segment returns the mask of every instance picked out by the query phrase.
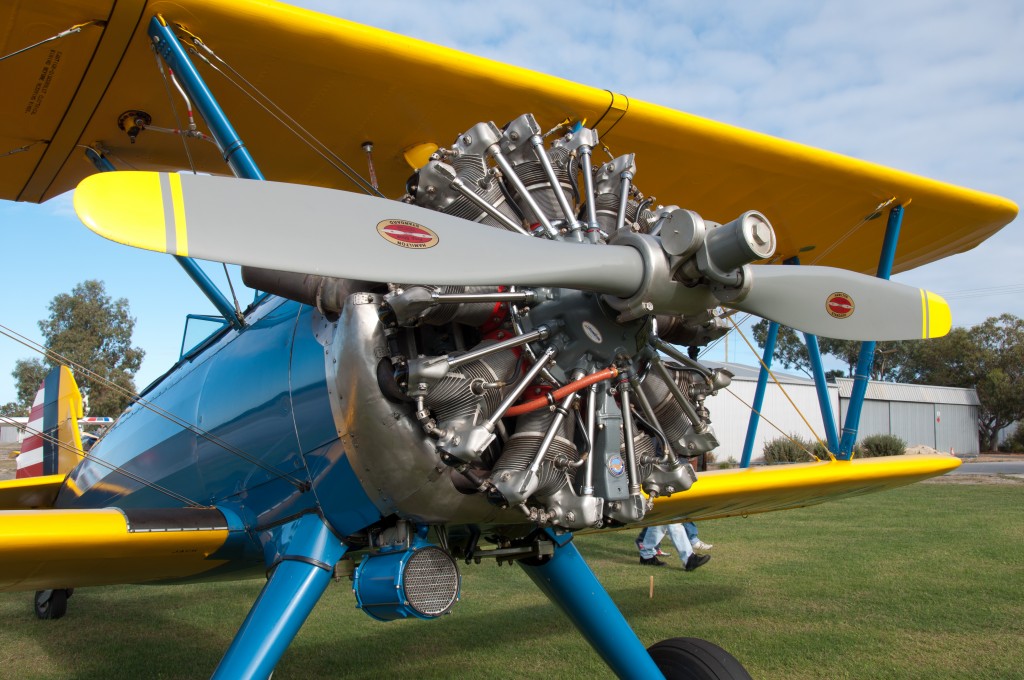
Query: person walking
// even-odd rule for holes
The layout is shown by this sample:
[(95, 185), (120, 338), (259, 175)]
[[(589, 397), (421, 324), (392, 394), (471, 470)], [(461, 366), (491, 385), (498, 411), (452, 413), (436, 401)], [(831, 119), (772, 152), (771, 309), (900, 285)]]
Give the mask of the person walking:
[(710, 555), (695, 553), (683, 524), (675, 523), (676, 524), (654, 526), (648, 528), (640, 548), (640, 564), (646, 566), (663, 566), (667, 564), (657, 557), (657, 548), (663, 537), (668, 534), (676, 549), (685, 571), (692, 571), (707, 563), (711, 559)]

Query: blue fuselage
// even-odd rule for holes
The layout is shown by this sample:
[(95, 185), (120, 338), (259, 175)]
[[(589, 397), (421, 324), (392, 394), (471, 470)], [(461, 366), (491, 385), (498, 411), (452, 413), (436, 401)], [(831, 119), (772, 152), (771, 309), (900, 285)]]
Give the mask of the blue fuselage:
[(101, 461), (86, 460), (71, 472), (55, 503), (63, 508), (102, 507), (141, 508), (181, 507), (183, 501), (156, 488), (166, 489), (201, 505), (228, 507), (238, 513), (249, 527), (264, 527), (309, 511), (320, 511), (329, 525), (342, 534), (356, 531), (379, 519), (380, 514), (366, 495), (345, 454), (331, 410), (325, 345), (331, 341), (316, 334), (329, 326), (311, 307), (269, 295), (251, 311), (242, 330), (224, 329), (186, 358), (144, 392), (141, 399), (130, 407), (90, 453)]

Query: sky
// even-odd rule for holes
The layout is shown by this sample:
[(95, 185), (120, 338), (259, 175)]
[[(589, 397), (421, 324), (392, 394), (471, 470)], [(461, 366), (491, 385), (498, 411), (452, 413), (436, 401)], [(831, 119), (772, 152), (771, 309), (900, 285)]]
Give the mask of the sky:
[[(332, 2), (307, 0), (301, 6), (616, 92), (720, 121), (1010, 198), (1020, 206), (1024, 195), (1024, 4), (1002, 0), (868, 0), (863, 2), (778, 0), (762, 3), (715, 0), (664, 0), (483, 3), (453, 0)], [(50, 299), (89, 278), (103, 279), (112, 298), (126, 298), (136, 319), (134, 342), (147, 352), (136, 382), (140, 388), (162, 374), (178, 357), (186, 313), (216, 313), (171, 257), (118, 246), (88, 232), (74, 216), (69, 194), (40, 205), (0, 202), (0, 242), (2, 249), (0, 323), (39, 342), (38, 320), (47, 317)], [(969, 326), (1005, 312), (1024, 317), (1024, 235), (1020, 218), (976, 249), (893, 277), (898, 281), (940, 293), (950, 302), (955, 326)], [(17, 359), (37, 356), (28, 349), (0, 336), (0, 405), (16, 397), (11, 371)], [(729, 361), (757, 363), (739, 338), (728, 342)], [(211, 278), (227, 290), (221, 265), (204, 265)], [(230, 270), (244, 307), (252, 293), (242, 291), (237, 269)], [(723, 342), (704, 355), (711, 360), (725, 359)]]

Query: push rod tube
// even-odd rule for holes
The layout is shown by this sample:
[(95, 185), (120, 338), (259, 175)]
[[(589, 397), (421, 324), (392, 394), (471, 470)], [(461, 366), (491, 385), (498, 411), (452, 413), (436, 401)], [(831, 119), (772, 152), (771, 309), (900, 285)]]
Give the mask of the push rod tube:
[(509, 229), (523, 235), (530, 235), (528, 231), (495, 208), (493, 205), (478, 195), (465, 185), (461, 179), (456, 178), (451, 183), (451, 187), (455, 189), (463, 196), (472, 202), (472, 203)]
[(596, 433), (596, 423), (597, 419), (596, 410), (596, 402), (597, 392), (599, 388), (599, 384), (590, 385), (587, 401), (587, 412), (586, 423), (588, 440), (591, 450), (586, 462), (585, 469), (585, 479), (581, 494), (585, 496), (590, 496), (594, 494), (593, 477), (593, 462), (594, 458), (593, 451)]
[(687, 397), (683, 394), (672, 376), (658, 356), (652, 359), (653, 365), (665, 382), (669, 390), (676, 401), (680, 406), (686, 416), (691, 422), (696, 432), (701, 433), (706, 432), (707, 428), (702, 422), (695, 409)]
[(549, 335), (549, 329), (545, 326), (540, 326), (534, 331), (489, 345), (484, 348), (454, 357), (449, 357), (448, 362), (450, 368), (455, 368), (472, 362), (494, 353), (535, 341), (546, 339)]
[(616, 231), (623, 229), (625, 225), (626, 212), (629, 198), (629, 193), (633, 176), (629, 171), (623, 171), (620, 190), (620, 201), (617, 214), (616, 223)]
[(665, 451), (666, 458), (670, 465), (674, 467), (678, 461), (676, 454), (664, 433), (665, 431), (658, 420), (649, 401), (642, 391), (639, 380), (632, 372), (629, 375), (629, 380), (634, 394), (645, 416), (653, 427), (656, 429), (660, 437), (667, 445)]
[(633, 496), (640, 493), (641, 483), (639, 476), (639, 469), (634, 442), (634, 431), (630, 397), (631, 387), (627, 374), (623, 374), (620, 378), (618, 387), (621, 406), (624, 442), (627, 460), (629, 476), (629, 494)]
[(515, 402), (556, 354), (555, 348), (549, 347), (524, 377), (515, 386), (510, 394), (504, 399), (484, 425), (489, 432), (493, 432), (496, 425), (501, 419), (505, 413)]
[(451, 294), (444, 294), (435, 291), (431, 297), (435, 302), (445, 304), (474, 303), (499, 302), (513, 302), (532, 303), (537, 295), (532, 291), (527, 290), (515, 292), (473, 293)]
[(497, 143), (490, 148), (489, 152), (496, 162), (506, 179), (514, 186), (521, 197), (529, 206), (536, 216), (546, 235), (554, 240), (559, 234), (558, 230), (551, 223), (544, 212), (536, 202), (514, 170), (511, 164), (500, 150)]
[(582, 235), (580, 231), (580, 226), (573, 210), (565, 196), (544, 147), (542, 138), (538, 135), (533, 135), (530, 139), (531, 144), (546, 176), (566, 221), (576, 241), (582, 242)]

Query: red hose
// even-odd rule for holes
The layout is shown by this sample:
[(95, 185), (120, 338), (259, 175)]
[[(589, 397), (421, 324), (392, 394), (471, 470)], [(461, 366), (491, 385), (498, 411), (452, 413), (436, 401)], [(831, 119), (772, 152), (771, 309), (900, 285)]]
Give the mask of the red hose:
[(590, 374), (555, 390), (544, 397), (520, 404), (511, 408), (505, 413), (505, 417), (513, 417), (525, 414), (547, 406), (596, 383), (615, 377), (619, 374), (618, 369), (613, 366)]

